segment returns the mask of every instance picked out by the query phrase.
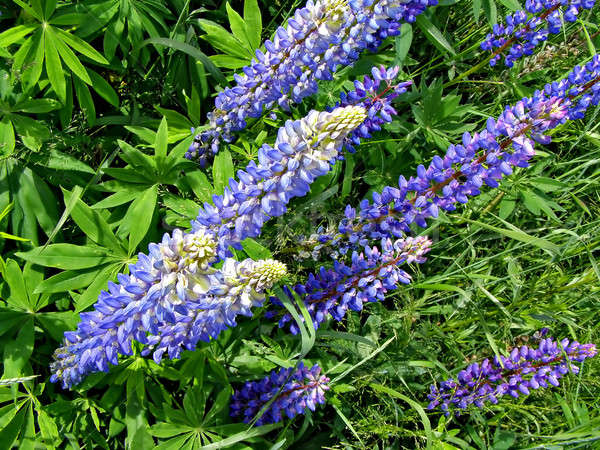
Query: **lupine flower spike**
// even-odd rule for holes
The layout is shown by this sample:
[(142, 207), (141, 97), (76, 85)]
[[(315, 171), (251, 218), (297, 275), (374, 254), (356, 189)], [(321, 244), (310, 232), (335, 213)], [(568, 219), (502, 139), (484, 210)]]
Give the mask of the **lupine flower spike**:
[(321, 374), (321, 369), (317, 364), (308, 370), (301, 362), (298, 369), (290, 368), (273, 371), (260, 381), (246, 382), (243, 388), (233, 394), (231, 401), (231, 417), (243, 417), (244, 423), (249, 423), (271, 399), (276, 398), (256, 422), (256, 426), (280, 422), (285, 416), (292, 418), (305, 413), (307, 409), (314, 411), (317, 404), (325, 404), (325, 393), (329, 388), (328, 384), (329, 378)]
[(504, 55), (504, 64), (508, 67), (513, 67), (516, 60), (526, 55), (532, 55), (536, 47), (540, 45), (547, 40), (550, 34), (559, 34), (563, 25), (563, 19), (567, 22), (575, 22), (582, 10), (590, 10), (595, 4), (595, 0), (526, 0), (525, 10), (520, 10), (506, 17), (506, 24), (495, 24), (492, 31), (481, 44), (481, 49), (493, 52), (490, 65), (495, 66)]
[(529, 395), (531, 391), (552, 386), (559, 386), (559, 380), (569, 373), (577, 374), (581, 370), (575, 363), (597, 355), (597, 350), (594, 344), (581, 344), (576, 341), (571, 342), (567, 339), (557, 342), (550, 338), (541, 339), (538, 349), (525, 346), (513, 348), (509, 357), (495, 357), (491, 360), (485, 359), (480, 363), (473, 363), (459, 373), (456, 379), (452, 378), (430, 388), (428, 409), (440, 409), (447, 417), (452, 411), (457, 415), (471, 405), (481, 408), (487, 403), (497, 404), (501, 396), (509, 395), (514, 398)]
[(278, 106), (285, 110), (292, 104), (300, 102), (306, 97), (317, 92), (317, 80), (330, 80), (338, 67), (352, 65), (364, 49), (376, 49), (386, 37), (397, 35), (402, 22), (413, 22), (426, 8), (437, 4), (437, 0), (315, 0), (309, 0), (303, 8), (297, 10), (289, 20), (286, 28), (279, 27), (271, 40), (264, 42), (264, 50), (256, 50), (255, 57), (249, 66), (243, 68), (243, 73), (234, 75), (236, 86), (223, 90), (216, 98), (214, 110), (208, 114), (209, 122), (208, 129), (200, 132), (186, 154), (186, 158), (198, 160), (203, 166), (209, 157), (217, 153), (222, 142), (231, 142), (235, 139), (234, 133), (245, 128), (248, 119), (261, 117), (264, 113)]
[[(317, 274), (310, 274), (306, 283), (295, 285), (293, 289), (305, 303), (316, 330), (330, 315), (335, 321), (341, 321), (348, 310), (361, 311), (365, 303), (383, 301), (387, 292), (398, 288), (400, 284), (409, 284), (413, 278), (406, 271), (400, 268), (403, 264), (423, 263), (432, 243), (427, 237), (408, 238), (394, 241), (382, 240), (381, 251), (376, 247), (365, 247), (364, 252), (359, 253), (355, 251), (352, 255), (350, 266), (335, 260), (333, 269), (326, 270), (323, 266)], [(281, 317), (278, 322), (279, 327), (289, 326), (291, 334), (297, 334), (300, 330), (289, 312), (285, 312), (282, 301), (275, 297), (270, 297), (273, 308), (266, 313), (267, 318)], [(283, 290), (289, 298), (293, 300), (293, 294), (287, 286)]]
[(188, 234), (176, 229), (170, 237), (167, 233), (160, 244), (150, 244), (148, 256), (140, 253), (138, 263), (129, 266), (130, 275), (118, 274), (118, 285), (109, 281), (108, 290), (101, 293), (93, 311), (81, 313), (81, 320), (76, 331), (66, 332), (63, 346), (55, 351), (51, 381), (62, 381), (65, 389), (79, 383), (89, 372), (108, 371), (109, 364), (118, 365), (118, 355), (133, 355), (133, 340), (156, 349), (153, 357), (158, 361), (166, 350), (172, 358), (179, 355), (179, 345), (192, 349), (199, 340), (207, 340), (218, 335), (226, 326), (234, 326), (236, 315), (251, 315), (250, 307), (261, 305), (266, 291), (285, 274), (285, 266), (275, 261), (242, 261), (227, 260), (220, 271), (210, 266), (216, 259), (216, 243), (212, 235), (203, 230)]
[(496, 119), (488, 119), (486, 130), (474, 134), (464, 133), (461, 145), (450, 145), (444, 157), (435, 156), (427, 168), (419, 164), (416, 175), (407, 179), (400, 175), (398, 186), (386, 186), (381, 193), (373, 193), (372, 202), (364, 199), (357, 210), (347, 205), (344, 219), (340, 222), (337, 235), (326, 234), (319, 237), (319, 242), (330, 242), (341, 252), (368, 245), (372, 240), (401, 237), (409, 231), (412, 223), (425, 228), (429, 219), (436, 218), (440, 209), (451, 211), (456, 209), (457, 204), (467, 203), (470, 197), (479, 195), (483, 186), (496, 188), (504, 177), (512, 173), (514, 167), (528, 167), (529, 161), (533, 156), (536, 143), (547, 144), (551, 142), (548, 132), (569, 120), (582, 119), (589, 107), (600, 103), (600, 55), (596, 55), (585, 66), (577, 66), (564, 80), (548, 84), (541, 90), (509, 107)]

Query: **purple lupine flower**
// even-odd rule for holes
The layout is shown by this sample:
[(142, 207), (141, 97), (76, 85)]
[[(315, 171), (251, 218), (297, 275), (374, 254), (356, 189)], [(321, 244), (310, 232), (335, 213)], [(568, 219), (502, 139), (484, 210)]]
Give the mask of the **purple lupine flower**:
[(148, 336), (147, 345), (142, 352), (144, 356), (152, 353), (154, 361), (158, 364), (166, 352), (170, 359), (178, 359), (183, 349), (194, 350), (199, 341), (208, 342), (211, 338), (216, 339), (222, 330), (237, 326), (236, 319), (238, 315), (252, 317), (252, 307), (260, 307), (264, 304), (266, 290), (270, 289), (275, 283), (285, 276), (287, 272), (285, 264), (272, 260), (255, 261), (248, 259), (240, 262), (227, 258), (218, 275), (219, 280), (208, 293), (201, 296), (196, 300), (188, 301), (186, 311), (182, 314), (176, 313), (176, 321), (162, 324), (155, 335)]
[(318, 177), (328, 173), (340, 154), (346, 137), (364, 121), (367, 116), (363, 106), (346, 106), (327, 112), (312, 111), (303, 119), (294, 121), (290, 120), (279, 131), (274, 146), (266, 144), (261, 147), (258, 156), (259, 164), (251, 161), (244, 171), (237, 171), (239, 181), (231, 179), (222, 196), (213, 196), (213, 205), (205, 203), (192, 225), (193, 230), (208, 229), (218, 237), (218, 256), (223, 257), (231, 256), (230, 247), (241, 249), (240, 242), (246, 238), (258, 236), (264, 223), (271, 218), (283, 215), (286, 211), (286, 205), (292, 198), (307, 195), (311, 184)]
[(517, 398), (541, 387), (558, 386), (560, 379), (570, 372), (576, 374), (581, 370), (575, 363), (597, 355), (595, 344), (581, 344), (576, 341), (570, 342), (568, 338), (558, 342), (549, 337), (541, 340), (538, 349), (523, 346), (513, 348), (509, 356), (496, 356), (491, 360), (486, 358), (480, 363), (473, 363), (459, 373), (456, 379), (451, 378), (437, 385), (431, 385), (428, 397), (430, 401), (428, 409), (440, 409), (447, 417), (452, 411), (458, 414), (472, 404), (480, 408), (488, 402), (494, 404), (498, 403), (498, 399), (505, 395)]
[(492, 31), (480, 45), (482, 49), (493, 52), (490, 65), (495, 66), (504, 54), (504, 62), (507, 67), (513, 67), (515, 61), (524, 56), (533, 54), (535, 48), (548, 39), (549, 34), (559, 34), (563, 24), (562, 18), (568, 22), (575, 22), (579, 13), (583, 10), (592, 8), (595, 4), (595, 0), (527, 0), (525, 10), (520, 10), (511, 15), (506, 16), (505, 24), (495, 24)]
[[(240, 301), (226, 297), (236, 282), (225, 277), (225, 273), (212, 267), (216, 259), (216, 243), (214, 235), (203, 229), (189, 234), (176, 229), (171, 236), (165, 234), (161, 244), (149, 244), (149, 255), (139, 254), (137, 263), (129, 266), (130, 275), (118, 274), (118, 284), (109, 281), (108, 289), (100, 294), (93, 311), (81, 313), (81, 319), (76, 331), (66, 331), (63, 347), (55, 350), (51, 382), (61, 381), (66, 388), (78, 383), (89, 373), (108, 370), (109, 364), (118, 365), (118, 355), (132, 355), (133, 340), (145, 345), (154, 343), (148, 337), (160, 333), (166, 323), (174, 323), (183, 315), (188, 314), (190, 307), (212, 309), (220, 307), (223, 315), (228, 317), (236, 313), (245, 313), (240, 306)], [(220, 305), (213, 297), (227, 299)], [(246, 305), (248, 300), (241, 298), (241, 304)], [(249, 263), (228, 263), (242, 265)], [(239, 295), (248, 295), (241, 291)]]
[[(365, 247), (363, 253), (353, 252), (350, 266), (336, 260), (332, 269), (321, 268), (318, 273), (309, 275), (305, 283), (294, 286), (293, 291), (300, 296), (310, 314), (315, 330), (330, 316), (335, 320), (341, 321), (348, 310), (361, 311), (365, 303), (382, 301), (388, 291), (397, 289), (400, 284), (407, 284), (411, 282), (411, 276), (399, 266), (406, 264), (425, 262), (425, 254), (430, 251), (431, 241), (426, 237), (409, 237), (392, 242), (388, 239), (381, 242), (381, 251), (376, 247)], [(267, 312), (266, 318), (280, 317), (278, 324), (280, 328), (288, 326), (292, 334), (297, 334), (300, 330), (289, 312), (285, 312), (282, 301), (276, 297), (271, 297), (271, 302), (274, 308)], [(294, 297), (289, 287), (285, 286), (284, 293), (293, 301)]]
[(208, 128), (198, 134), (186, 154), (186, 158), (198, 160), (203, 166), (212, 154), (216, 154), (222, 141), (230, 142), (234, 140), (234, 132), (244, 129), (249, 118), (258, 118), (276, 106), (288, 111), (291, 104), (300, 102), (304, 98), (317, 92), (317, 80), (330, 80), (338, 67), (352, 65), (364, 49), (376, 49), (386, 37), (398, 35), (401, 22), (413, 22), (426, 8), (437, 4), (437, 0), (315, 0), (309, 0), (305, 7), (298, 9), (288, 21), (287, 28), (279, 27), (271, 40), (264, 42), (265, 51), (258, 50), (250, 65), (243, 68), (243, 73), (234, 75), (236, 86), (223, 90), (216, 98), (214, 110), (208, 114), (209, 122)]
[(275, 398), (273, 402), (256, 422), (257, 427), (264, 424), (276, 423), (282, 421), (286, 415), (289, 419), (305, 413), (307, 409), (314, 411), (317, 404), (325, 404), (325, 393), (329, 388), (328, 383), (330, 379), (320, 373), (322, 369), (316, 364), (308, 370), (301, 362), (297, 369), (290, 368), (273, 371), (260, 381), (246, 382), (241, 390), (234, 392), (231, 399), (231, 409), (230, 416), (235, 417), (243, 417), (243, 423), (250, 423), (268, 401)]
[(374, 192), (371, 202), (365, 199), (360, 204), (358, 213), (354, 207), (347, 206), (344, 219), (340, 222), (337, 235), (324, 234), (322, 241), (328, 241), (342, 253), (373, 240), (391, 237), (401, 237), (410, 230), (410, 225), (414, 223), (421, 227), (427, 227), (427, 219), (436, 218), (440, 209), (451, 211), (459, 204), (468, 202), (469, 197), (479, 195), (484, 185), (495, 188), (504, 177), (512, 173), (514, 167), (528, 167), (528, 162), (534, 155), (535, 143), (548, 144), (551, 140), (547, 133), (566, 121), (583, 118), (588, 107), (600, 104), (600, 55), (596, 55), (584, 66), (577, 66), (563, 81), (547, 84), (542, 91), (536, 91), (531, 98), (524, 98), (512, 107), (507, 107), (497, 120), (488, 119), (486, 129), (473, 135), (464, 133), (461, 145), (450, 145), (444, 157), (436, 156), (427, 168), (422, 165), (418, 166), (416, 175), (407, 179), (401, 176), (397, 187), (389, 186), (384, 188), (381, 193)]
[(394, 83), (400, 67), (392, 67), (387, 69), (383, 66), (371, 68), (372, 78), (366, 75), (362, 81), (354, 80), (355, 89), (347, 93), (341, 92), (340, 100), (334, 107), (342, 107), (352, 105), (365, 107), (368, 116), (363, 123), (349, 135), (345, 145), (348, 150), (353, 153), (356, 145), (360, 145), (360, 138), (372, 138), (372, 133), (380, 130), (385, 123), (390, 123), (397, 112), (392, 105), (393, 99), (406, 92), (408, 88), (412, 85), (412, 81)]

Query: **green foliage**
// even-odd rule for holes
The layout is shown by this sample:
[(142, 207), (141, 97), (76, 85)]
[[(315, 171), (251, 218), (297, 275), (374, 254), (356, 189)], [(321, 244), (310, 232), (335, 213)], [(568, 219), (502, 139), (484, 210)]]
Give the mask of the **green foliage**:
[[(537, 329), (548, 325), (556, 336), (598, 343), (600, 171), (600, 139), (597, 110), (586, 122), (564, 125), (528, 170), (518, 170), (495, 192), (487, 193), (453, 214), (444, 214), (426, 232), (435, 239), (434, 250), (423, 267), (410, 267), (415, 282), (341, 323), (328, 323), (317, 331), (306, 327), (291, 300), (285, 305), (301, 325), (297, 338), (283, 332), (260, 312), (195, 350), (160, 365), (140, 356), (140, 347), (107, 373), (93, 374), (71, 392), (49, 382), (49, 364), (66, 331), (76, 329), (80, 313), (90, 309), (101, 291), (166, 232), (187, 227), (201, 205), (222, 192), (230, 177), (254, 158), (263, 142), (272, 143), (285, 119), (303, 117), (309, 109), (329, 106), (374, 64), (401, 65), (401, 78), (414, 80), (412, 91), (396, 100), (397, 119), (315, 183), (307, 197), (296, 199), (282, 219), (268, 222), (260, 239), (247, 239), (236, 257), (276, 258), (288, 264), (290, 284), (320, 266), (302, 256), (302, 236), (337, 223), (347, 203), (355, 204), (438, 154), (467, 131), (482, 129), (486, 119), (548, 81), (559, 78), (600, 46), (597, 9), (549, 40), (558, 48), (569, 44), (569, 56), (538, 62), (528, 58), (511, 70), (486, 68), (477, 46), (492, 24), (524, 3), (516, 0), (446, 0), (385, 43), (380, 52), (363, 56), (354, 67), (340, 68), (333, 81), (321, 84), (320, 93), (286, 115), (280, 112), (256, 121), (204, 171), (182, 157), (194, 138), (190, 128), (204, 122), (215, 95), (300, 3), (294, 2), (151, 0), (14, 0), (0, 5), (0, 359), (0, 448), (62, 448), (257, 449), (342, 447), (347, 448), (386, 448), (479, 449), (591, 447), (600, 440), (600, 363), (593, 361), (559, 388), (452, 419), (424, 410), (428, 385), (478, 359), (505, 351), (517, 342), (527, 342)], [(309, 363), (319, 362), (333, 382), (326, 406), (293, 421), (258, 427), (231, 422), (228, 402), (233, 389), (276, 368), (294, 366), (303, 355)]]

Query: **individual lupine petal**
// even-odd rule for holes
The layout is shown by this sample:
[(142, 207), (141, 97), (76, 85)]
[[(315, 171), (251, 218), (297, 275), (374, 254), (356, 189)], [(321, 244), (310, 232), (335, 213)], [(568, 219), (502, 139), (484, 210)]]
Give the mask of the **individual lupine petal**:
[[(431, 245), (431, 241), (427, 237), (407, 238), (398, 241), (384, 240), (381, 244), (381, 250), (376, 247), (366, 247), (362, 253), (353, 252), (350, 266), (336, 260), (332, 269), (321, 268), (318, 273), (310, 274), (306, 283), (297, 285), (293, 288), (303, 301), (311, 317), (315, 330), (330, 316), (335, 320), (341, 321), (348, 310), (361, 311), (364, 303), (382, 301), (387, 292), (398, 288), (399, 284), (408, 284), (411, 280), (411, 276), (398, 266), (407, 263), (423, 263)], [(299, 330), (290, 313), (285, 311), (281, 299), (271, 296), (272, 309), (266, 312), (266, 317), (279, 319), (279, 327), (289, 326), (291, 333), (297, 334)], [(283, 291), (293, 300), (293, 294), (288, 287)]]
[(244, 423), (249, 423), (254, 419), (266, 403), (275, 398), (269, 407), (256, 422), (256, 426), (280, 422), (283, 418), (283, 412), (289, 418), (305, 413), (307, 409), (314, 411), (317, 404), (325, 404), (325, 393), (329, 388), (328, 383), (330, 379), (321, 373), (322, 369), (316, 364), (308, 370), (301, 362), (296, 369), (290, 368), (273, 371), (261, 380), (246, 382), (242, 388), (235, 391), (231, 398), (230, 413), (231, 417), (241, 417)]
[(277, 138), (272, 147), (266, 144), (259, 150), (259, 165), (251, 161), (244, 171), (240, 171), (240, 181), (231, 180), (223, 196), (214, 196), (213, 201), (218, 208), (208, 204), (199, 211), (197, 219), (192, 223), (193, 230), (208, 229), (218, 237), (218, 255), (223, 258), (231, 255), (230, 247), (239, 248), (241, 241), (248, 237), (255, 237), (259, 235), (263, 224), (272, 217), (276, 217), (285, 213), (287, 204), (292, 198), (307, 195), (312, 181), (328, 172), (340, 154), (346, 137), (366, 119), (366, 110), (361, 106), (345, 106), (326, 112), (311, 111), (304, 119), (294, 121), (290, 120), (279, 130)]
[(541, 1), (526, 1), (525, 10), (520, 10), (511, 15), (506, 16), (506, 25), (498, 24), (494, 25), (493, 30), (480, 45), (481, 49), (493, 52), (493, 56), (489, 64), (494, 67), (500, 59), (502, 55), (506, 56), (504, 62), (507, 67), (512, 67), (517, 60), (525, 55), (532, 55), (535, 48), (547, 40), (550, 34), (558, 34), (563, 26), (562, 16), (568, 22), (575, 22), (579, 13), (583, 10), (592, 8), (595, 4), (595, 0), (545, 0)]
[(188, 302), (193, 302), (212, 288), (214, 269), (210, 266), (216, 259), (216, 243), (214, 235), (201, 229), (193, 233), (185, 233), (177, 229), (171, 235), (165, 234), (160, 244), (149, 244), (149, 255), (140, 254), (137, 263), (129, 267), (130, 275), (118, 275), (119, 284), (109, 282), (108, 289), (100, 294), (93, 311), (81, 313), (81, 320), (75, 332), (66, 332), (63, 346), (55, 351), (55, 360), (51, 365), (52, 381), (61, 380), (65, 388), (80, 382), (86, 374), (98, 371), (108, 371), (108, 365), (118, 363), (118, 354), (131, 355), (133, 340), (147, 344), (147, 335), (155, 333), (162, 323), (176, 320), (177, 315), (185, 313)]
[(194, 301), (189, 301), (185, 312), (176, 316), (176, 320), (171, 323), (164, 323), (153, 336), (148, 336), (148, 345), (142, 352), (143, 356), (152, 353), (155, 362), (160, 363), (165, 352), (170, 359), (178, 358), (183, 349), (193, 350), (199, 341), (208, 342), (211, 338), (216, 339), (222, 330), (236, 325), (236, 319), (239, 315), (252, 316), (251, 308), (263, 306), (266, 291), (287, 274), (286, 265), (272, 259), (257, 261), (247, 259), (241, 262), (226, 258), (223, 268), (211, 275), (211, 289)]
[(481, 409), (487, 401), (495, 405), (500, 397), (507, 394), (515, 398), (530, 394), (532, 389), (559, 385), (559, 380), (569, 372), (578, 373), (580, 368), (573, 363), (595, 356), (598, 353), (594, 344), (581, 344), (567, 340), (557, 342), (551, 338), (543, 338), (536, 350), (525, 346), (513, 348), (509, 358), (502, 356), (484, 360), (481, 364), (473, 363), (459, 373), (457, 377), (441, 382), (439, 386), (430, 385), (429, 402), (428, 409), (440, 408), (447, 417), (453, 409), (456, 414), (473, 404)]
[(455, 209), (458, 203), (467, 203), (470, 197), (479, 195), (484, 185), (495, 188), (504, 177), (512, 172), (513, 167), (528, 167), (529, 161), (534, 155), (534, 145), (551, 141), (547, 132), (568, 121), (582, 118), (589, 107), (600, 104), (600, 55), (596, 55), (583, 66), (578, 66), (562, 81), (548, 84), (542, 91), (536, 91), (530, 98), (524, 98), (512, 107), (508, 106), (496, 120), (488, 120), (485, 130), (474, 134), (465, 133), (461, 144), (449, 146), (443, 158), (437, 158), (428, 166), (418, 167), (416, 175), (407, 179), (401, 176), (397, 187), (387, 186), (381, 193), (374, 193), (372, 203), (365, 199), (361, 202), (357, 211), (350, 207), (346, 208), (345, 216), (339, 223), (338, 234), (321, 236), (318, 240), (325, 241), (342, 254), (379, 239), (401, 237), (409, 231), (412, 223), (425, 227), (429, 218), (435, 218), (440, 209), (450, 211)]
[(309, 0), (304, 8), (295, 11), (286, 28), (279, 27), (272, 41), (265, 41), (265, 52), (257, 52), (256, 58), (235, 77), (237, 85), (220, 92), (215, 101), (215, 109), (208, 114), (209, 126), (199, 133), (186, 154), (186, 158), (198, 160), (203, 166), (211, 155), (217, 153), (221, 142), (233, 142), (235, 132), (245, 128), (249, 118), (257, 118), (277, 105), (287, 111), (291, 104), (300, 102), (306, 97), (317, 92), (317, 80), (332, 80), (332, 74), (338, 67), (352, 65), (364, 49), (375, 50), (386, 37), (398, 35), (401, 22), (413, 22), (427, 7), (436, 5), (438, 0), (315, 0)]

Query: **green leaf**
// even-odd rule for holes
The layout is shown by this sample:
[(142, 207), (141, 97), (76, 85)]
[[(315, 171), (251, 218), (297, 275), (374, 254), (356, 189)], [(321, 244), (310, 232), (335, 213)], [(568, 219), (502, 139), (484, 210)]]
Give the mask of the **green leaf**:
[(52, 192), (46, 183), (29, 168), (24, 168), (19, 179), (19, 190), (17, 194), (17, 198), (20, 205), (33, 213), (36, 219), (46, 234), (49, 235), (58, 219), (57, 202)]
[(222, 194), (225, 188), (228, 184), (229, 179), (234, 176), (234, 167), (231, 155), (228, 149), (220, 151), (215, 157), (213, 167), (213, 173), (214, 189), (217, 194)]
[(123, 266), (122, 263), (118, 263), (109, 265), (103, 268), (94, 281), (76, 300), (76, 307), (75, 312), (79, 313), (87, 308), (96, 302), (101, 290), (106, 289), (107, 282), (115, 277), (119, 273)]
[(59, 28), (55, 28), (59, 38), (65, 43), (69, 46), (76, 51), (98, 63), (107, 65), (110, 63), (102, 55), (89, 44), (78, 37), (72, 34), (68, 33), (64, 31)]
[(207, 34), (201, 37), (217, 49), (229, 55), (236, 56), (243, 59), (250, 60), (252, 56), (251, 52), (246, 48), (244, 47), (243, 43), (224, 28), (216, 23), (205, 19), (197, 19), (200, 26)]
[(419, 15), (416, 19), (416, 23), (423, 32), (427, 38), (438, 49), (443, 52), (449, 52), (452, 56), (456, 55), (456, 52), (452, 46), (447, 40), (439, 29), (424, 15)]
[(109, 83), (96, 72), (88, 68), (86, 68), (88, 74), (91, 80), (92, 87), (97, 94), (117, 109), (119, 106), (119, 99), (118, 95)]
[(129, 254), (132, 254), (147, 233), (151, 223), (157, 200), (157, 185), (154, 185), (143, 192), (139, 197), (134, 200), (129, 208), (124, 220), (129, 226)]
[(50, 244), (46, 248), (38, 247), (26, 252), (18, 252), (16, 255), (27, 261), (47, 267), (52, 267), (67, 270), (85, 269), (99, 266), (106, 263), (115, 261), (115, 258), (107, 255), (106, 251), (97, 247), (82, 246), (66, 243)]
[(503, 235), (512, 239), (529, 244), (548, 251), (557, 255), (560, 251), (560, 247), (550, 241), (538, 237), (532, 236), (521, 230), (515, 226), (499, 218), (509, 229), (504, 229), (481, 222), (464, 218), (464, 220)]
[(65, 271), (55, 275), (43, 281), (35, 288), (34, 293), (49, 293), (64, 292), (88, 287), (96, 278), (100, 271), (96, 268), (92, 268), (84, 271)]
[(49, 20), (54, 12), (56, 8), (57, 4), (57, 0), (45, 0), (44, 3), (44, 18), (45, 20)]
[(215, 190), (204, 173), (200, 171), (195, 171), (186, 174), (181, 180), (188, 185), (192, 190), (200, 202), (210, 202), (213, 194), (216, 192)]
[(231, 29), (234, 36), (241, 42), (242, 42), (249, 51), (252, 51), (252, 45), (250, 42), (246, 32), (246, 25), (244, 21), (240, 15), (230, 6), (229, 2), (226, 2), (226, 9)]
[(150, 44), (161, 45), (181, 51), (196, 59), (201, 62), (204, 66), (221, 86), (227, 85), (227, 81), (220, 71), (205, 54), (198, 49), (188, 44), (171, 39), (163, 38), (151, 38), (144, 41), (140, 45), (140, 47)]
[(220, 55), (211, 55), (210, 58), (211, 60), (217, 67), (231, 69), (238, 69), (243, 67), (247, 65), (248, 63), (247, 59), (244, 59), (229, 55), (218, 54)]
[(54, 90), (59, 99), (62, 103), (66, 103), (66, 82), (62, 66), (56, 46), (52, 34), (46, 30), (44, 31), (45, 53), (45, 63), (47, 75)]
[(37, 313), (36, 318), (49, 335), (57, 342), (61, 342), (64, 338), (64, 332), (70, 330), (75, 329), (80, 320), (79, 314), (72, 311), (64, 311), (60, 312)]
[(256, 261), (262, 259), (267, 259), (272, 257), (272, 254), (269, 249), (263, 246), (253, 239), (251, 238), (246, 238), (242, 243), (243, 248), (247, 255), (251, 258)]
[(12, 114), (11, 116), (15, 130), (19, 136), (23, 144), (28, 148), (37, 152), (41, 147), (44, 141), (48, 140), (51, 136), (49, 131), (42, 121), (38, 121), (26, 116), (16, 114)]
[(56, 34), (54, 32), (52, 27), (46, 27), (46, 34), (52, 34), (52, 38), (55, 44), (61, 58), (74, 74), (86, 83), (91, 84), (92, 82), (85, 68), (70, 48), (60, 39), (56, 38)]
[(0, 154), (5, 155), (9, 155), (13, 153), (15, 146), (15, 140), (14, 129), (11, 121), (10, 120), (10, 116), (4, 116), (0, 122)]
[(154, 150), (156, 158), (156, 163), (159, 170), (163, 166), (167, 154), (168, 140), (168, 130), (167, 119), (163, 116), (161, 121), (156, 135), (156, 139), (154, 144), (155, 148)]
[(28, 407), (22, 407), (19, 411), (11, 420), (0, 432), (0, 441), (4, 449), (11, 449), (21, 430), (26, 417)]
[(101, 209), (110, 208), (124, 204), (129, 202), (136, 198), (142, 190), (121, 190), (107, 197), (96, 204), (92, 205), (92, 209)]
[(40, 29), (32, 37), (32, 48), (24, 62), (24, 68), (21, 77), (21, 81), (24, 92), (27, 92), (37, 84), (40, 78), (42, 72), (45, 53), (44, 32)]
[(91, 127), (94, 126), (96, 118), (96, 112), (94, 102), (88, 88), (89, 87), (76, 78), (73, 78), (73, 82), (79, 105), (85, 116), (89, 126)]
[(43, 99), (30, 99), (21, 101), (16, 104), (14, 108), (15, 111), (23, 112), (28, 113), (46, 113), (60, 108), (61, 104), (57, 101), (48, 97)]
[(253, 49), (259, 48), (261, 44), (262, 20), (260, 11), (257, 0), (244, 0), (244, 20), (246, 24), (246, 31), (250, 42)]
[(510, 10), (514, 12), (514, 11), (521, 10), (522, 8), (518, 0), (499, 0), (502, 4)]
[(7, 47), (12, 44), (18, 41), (35, 30), (40, 26), (38, 25), (19, 25), (8, 29), (0, 34), (0, 47)]
[(413, 33), (412, 26), (408, 23), (403, 23), (400, 30), (400, 35), (395, 38), (396, 62), (401, 65), (403, 65), (408, 55), (408, 53), (412, 44), (413, 37)]
[[(71, 210), (71, 216), (83, 232), (93, 241), (99, 245), (109, 248), (119, 254), (124, 254), (124, 250), (112, 230), (99, 212), (91, 208), (87, 205), (76, 195), (74, 207)], [(70, 204), (73, 197), (70, 191), (63, 189), (63, 193), (66, 205)]]
[(276, 424), (266, 425), (256, 427), (251, 427), (247, 430), (239, 433), (237, 433), (222, 440), (206, 445), (201, 448), (204, 450), (212, 450), (221, 449), (232, 445), (238, 442), (240, 442), (259, 436), (266, 434), (282, 426), (281, 422)]
[(15, 260), (7, 259), (4, 274), (4, 278), (10, 289), (10, 295), (6, 300), (11, 307), (28, 311), (32, 311), (32, 306), (28, 296), (24, 278), (21, 270)]
[(25, 374), (22, 370), (30, 359), (34, 346), (34, 322), (32, 317), (21, 326), (15, 339), (7, 342), (4, 348), (4, 369), (3, 378), (15, 378)]

